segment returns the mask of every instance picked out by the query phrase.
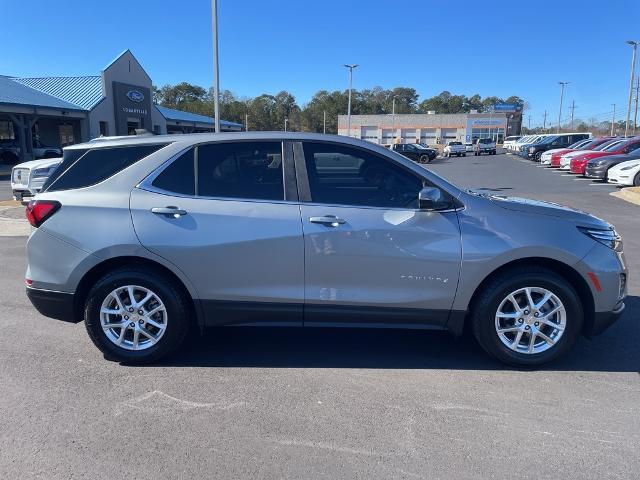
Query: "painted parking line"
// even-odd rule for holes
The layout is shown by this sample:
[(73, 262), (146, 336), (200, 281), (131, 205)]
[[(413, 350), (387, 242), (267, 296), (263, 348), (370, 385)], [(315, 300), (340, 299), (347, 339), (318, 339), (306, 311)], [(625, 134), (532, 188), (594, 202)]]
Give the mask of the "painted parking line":
[(606, 183), (599, 182), (601, 183), (591, 183), (588, 185), (601, 186), (615, 187), (615, 185)]
[(574, 177), (574, 175), (572, 174), (563, 174), (560, 176), (569, 177)]

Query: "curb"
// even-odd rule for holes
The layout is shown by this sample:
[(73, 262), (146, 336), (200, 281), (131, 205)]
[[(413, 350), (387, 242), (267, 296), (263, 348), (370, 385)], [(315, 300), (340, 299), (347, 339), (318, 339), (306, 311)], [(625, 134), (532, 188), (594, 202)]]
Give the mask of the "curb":
[(613, 196), (634, 204), (640, 205), (640, 187), (627, 187), (629, 188), (624, 188), (619, 191), (610, 193)]

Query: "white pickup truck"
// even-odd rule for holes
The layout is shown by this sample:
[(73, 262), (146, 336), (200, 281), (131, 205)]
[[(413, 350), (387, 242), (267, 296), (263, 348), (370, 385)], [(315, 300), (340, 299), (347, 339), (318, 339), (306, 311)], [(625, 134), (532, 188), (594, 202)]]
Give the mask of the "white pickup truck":
[(488, 138), (482, 138), (478, 139), (474, 147), (474, 156), (482, 155), (482, 153), (486, 153), (492, 155), (496, 155), (496, 143), (494, 139)]
[(37, 194), (41, 189), (45, 182), (62, 161), (62, 158), (55, 158), (51, 159), (43, 159), (30, 161), (19, 164), (13, 167), (11, 175), (11, 186), (14, 200), (24, 202)]
[(458, 156), (466, 156), (466, 149), (465, 145), (461, 142), (457, 141), (449, 141), (444, 148), (443, 153), (445, 157)]

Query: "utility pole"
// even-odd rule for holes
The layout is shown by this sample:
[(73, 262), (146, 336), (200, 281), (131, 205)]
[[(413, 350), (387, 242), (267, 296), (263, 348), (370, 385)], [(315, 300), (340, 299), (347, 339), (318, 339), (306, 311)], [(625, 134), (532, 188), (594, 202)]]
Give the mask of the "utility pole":
[(245, 131), (248, 131), (248, 114), (245, 114)]
[(571, 113), (571, 132), (575, 131), (574, 130), (574, 111), (576, 107), (575, 106), (575, 100), (572, 100)]
[(570, 82), (565, 81), (562, 81), (558, 82), (561, 86), (560, 105), (559, 109), (558, 120), (557, 133), (560, 133), (561, 125), (561, 119), (563, 100), (564, 90), (566, 85), (570, 83)]
[(286, 133), (287, 129), (288, 117), (287, 119), (285, 116), (284, 121), (284, 130)]
[(528, 115), (528, 128), (530, 132), (531, 129), (531, 115)]
[(614, 131), (615, 117), (616, 109), (616, 105), (614, 102), (613, 106), (613, 110), (611, 126), (611, 136), (614, 136)]
[(326, 111), (327, 110), (323, 111), (323, 134), (326, 134)]
[(547, 132), (546, 131), (546, 122), (547, 116), (547, 112), (545, 109), (544, 114), (543, 127), (543, 131)]
[(636, 93), (635, 100), (635, 110), (634, 121), (633, 134), (634, 136), (636, 132), (638, 113), (638, 106), (640, 94), (640, 76), (638, 76), (637, 79)]
[(626, 121), (625, 128), (625, 139), (628, 135), (630, 120), (632, 98), (633, 84), (635, 75), (635, 71), (636, 57), (637, 47), (640, 42), (631, 40), (628, 40), (626, 43), (632, 46), (632, 55), (631, 68), (629, 89), (628, 98), (628, 105)]
[(214, 86), (214, 111), (215, 133), (220, 133), (219, 103), (219, 73), (218, 50), (218, 33), (217, 10), (217, 0), (212, 0), (212, 25), (213, 47), (213, 54)]
[(349, 69), (349, 79), (348, 102), (348, 129), (347, 136), (351, 136), (351, 108), (352, 86), (352, 82), (353, 70), (359, 66), (356, 64), (344, 64), (345, 67)]

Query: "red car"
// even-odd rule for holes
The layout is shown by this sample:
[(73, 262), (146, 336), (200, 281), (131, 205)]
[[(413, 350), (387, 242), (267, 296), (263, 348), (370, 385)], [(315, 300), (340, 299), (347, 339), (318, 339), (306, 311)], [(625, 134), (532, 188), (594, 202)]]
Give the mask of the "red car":
[(578, 149), (571, 148), (571, 147), (554, 152), (551, 157), (551, 161), (550, 166), (553, 168), (560, 168), (560, 157), (565, 154), (577, 150), (592, 150), (606, 142), (610, 141), (613, 137), (598, 137), (600, 138), (595, 138), (590, 142), (584, 145)]
[(622, 154), (626, 154), (636, 149), (640, 148), (640, 137), (632, 137), (619, 143), (615, 143), (604, 149), (599, 151), (591, 151), (575, 157), (571, 160), (570, 169), (571, 173), (584, 175), (587, 163), (592, 159), (609, 155)]

